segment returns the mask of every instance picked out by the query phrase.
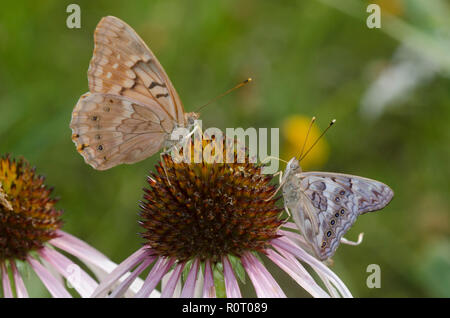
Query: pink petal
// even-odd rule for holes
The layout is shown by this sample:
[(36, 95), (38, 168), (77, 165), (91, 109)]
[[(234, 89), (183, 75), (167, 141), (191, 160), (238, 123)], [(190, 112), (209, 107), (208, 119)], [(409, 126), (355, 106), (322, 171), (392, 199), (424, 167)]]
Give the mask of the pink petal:
[(88, 265), (92, 264), (100, 268), (105, 269), (106, 272), (110, 272), (116, 265), (112, 262), (104, 255), (83, 241), (63, 231), (59, 230), (57, 232), (59, 237), (53, 239), (49, 241), (49, 243), (75, 256), (84, 262)]
[(205, 269), (203, 291), (203, 298), (215, 298), (216, 296), (214, 281), (213, 275), (211, 267), (210, 262), (211, 261), (207, 260), (205, 265)]
[(71, 295), (68, 293), (63, 284), (56, 279), (43, 265), (30, 256), (26, 259), (46, 287), (52, 296), (56, 298), (71, 298)]
[(284, 293), (278, 284), (272, 276), (262, 264), (258, 260), (252, 253), (246, 252), (241, 258), (242, 264), (249, 276), (255, 288), (258, 297), (268, 297), (272, 298), (275, 297), (279, 298), (282, 297), (286, 297)]
[(38, 251), (41, 257), (54, 267), (62, 276), (66, 278), (69, 283), (74, 287), (81, 296), (85, 298), (90, 297), (98, 285), (96, 281), (90, 277), (87, 273), (69, 259), (60, 253), (48, 247), (45, 247)]
[(283, 257), (274, 251), (269, 248), (266, 252), (267, 257), (273, 261), (277, 265), (282, 269), (289, 275), (301, 286), (314, 297), (326, 298), (330, 296), (320, 287), (303, 267), (299, 262), (294, 259), (288, 259)]
[(166, 285), (163, 289), (161, 294), (161, 298), (169, 298), (173, 297), (174, 291), (180, 278), (183, 269), (185, 265), (184, 261), (183, 263), (181, 263), (177, 264), (170, 277)]
[[(53, 245), (77, 257), (85, 263), (95, 274), (101, 281), (107, 278), (108, 274), (117, 268), (117, 265), (104, 255), (84, 242), (73, 236), (62, 231), (58, 231), (59, 237), (49, 241)], [(141, 289), (143, 282), (138, 276), (130, 287), (125, 296), (133, 296), (137, 291)], [(159, 297), (160, 293), (155, 290), (149, 297)], [(130, 273), (126, 273), (120, 280), (121, 281), (127, 277)], [(150, 249), (147, 245), (146, 249)]]
[(347, 297), (352, 297), (351, 293), (345, 285), (339, 278), (339, 277), (321, 262), (300, 248), (292, 242), (286, 237), (283, 237), (272, 240), (271, 242), (274, 247), (284, 250), (294, 255), (301, 260), (309, 264), (319, 275), (323, 275), (327, 277), (331, 281), (335, 287), (337, 287), (342, 296)]
[(298, 229), (297, 225), (293, 222), (287, 222), (281, 227), (284, 227), (296, 230), (298, 231)]
[(326, 287), (330, 293), (333, 298), (340, 298), (341, 296), (336, 289), (332, 284), (328, 278), (323, 274), (319, 271), (320, 272), (316, 272), (321, 280), (323, 281)]
[(4, 263), (1, 263), (2, 281), (4, 298), (13, 298), (13, 296), (10, 281), (8, 274), (8, 271)]
[(181, 298), (192, 298), (194, 294), (199, 268), (199, 263), (198, 259), (195, 259), (192, 265), (189, 273), (185, 283), (181, 294)]
[(29, 298), (28, 293), (21, 276), (18, 270), (14, 261), (10, 261), (10, 262), (12, 269), (15, 283), (16, 289), (16, 293), (18, 298)]
[(136, 294), (136, 298), (147, 298), (170, 268), (175, 261), (173, 258), (167, 259), (160, 257), (156, 262), (147, 277), (140, 291)]
[(135, 279), (154, 261), (155, 257), (152, 256), (145, 259), (128, 277), (113, 291), (109, 297), (111, 298), (115, 298), (122, 297), (126, 292)]
[(111, 288), (122, 276), (133, 268), (138, 264), (148, 257), (147, 247), (142, 247), (130, 256), (118, 266), (104, 279), (93, 293), (92, 297), (104, 297), (108, 292)]
[(201, 298), (202, 296), (203, 290), (203, 286), (204, 280), (203, 273), (200, 266), (197, 278), (195, 282), (194, 293), (192, 297), (195, 298)]
[(277, 233), (282, 235), (285, 236), (289, 237), (293, 240), (295, 240), (299, 242), (302, 247), (304, 246), (308, 246), (308, 244), (307, 242), (302, 235), (296, 232), (284, 230), (278, 230)]
[(227, 297), (230, 298), (240, 298), (242, 297), (240, 291), (238, 283), (233, 272), (232, 266), (231, 265), (227, 257), (225, 255), (222, 260), (223, 264), (224, 276), (226, 292)]

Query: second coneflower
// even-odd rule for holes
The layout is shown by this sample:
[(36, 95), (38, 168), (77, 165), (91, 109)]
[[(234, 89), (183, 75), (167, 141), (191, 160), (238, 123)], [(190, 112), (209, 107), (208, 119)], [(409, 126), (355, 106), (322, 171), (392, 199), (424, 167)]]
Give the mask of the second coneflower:
[[(224, 282), (225, 297), (241, 297), (238, 279), (247, 274), (251, 281), (258, 297), (285, 297), (283, 290), (260, 260), (260, 255), (264, 254), (314, 297), (344, 296), (351, 297), (350, 292), (336, 275), (318, 260), (301, 248), (302, 238), (291, 224), (281, 219), (281, 209), (276, 205), (278, 198), (270, 199), (276, 188), (271, 184), (272, 176), (261, 174), (262, 167), (249, 162), (247, 155), (245, 163), (175, 163), (169, 155), (165, 155), (157, 168), (157, 172), (148, 177), (149, 188), (145, 189), (144, 199), (141, 205), (141, 223), (145, 245), (121, 263), (100, 285), (93, 296), (121, 297), (127, 290), (132, 282), (147, 268), (151, 269), (136, 297), (148, 297), (162, 280), (161, 297), (222, 297), (216, 276), (222, 275)], [(320, 286), (298, 260), (311, 266), (323, 281), (325, 289)], [(133, 271), (121, 283), (117, 283), (128, 271)]]
[[(7, 298), (16, 297), (21, 298), (29, 296), (29, 291), (23, 278), (22, 271), (27, 272), (27, 268), (31, 268), (53, 297), (72, 297), (71, 287), (82, 297), (90, 297), (98, 285), (96, 279), (67, 257), (62, 251), (80, 260), (99, 276), (105, 275), (113, 270), (117, 266), (105, 256), (81, 240), (61, 230), (62, 223), (61, 219), (62, 211), (55, 207), (56, 199), (51, 197), (52, 189), (46, 186), (44, 177), (37, 175), (34, 169), (24, 159), (14, 160), (7, 156), (0, 158), (0, 270), (2, 283), (3, 297)], [(68, 285), (63, 284), (63, 277), (67, 280)]]

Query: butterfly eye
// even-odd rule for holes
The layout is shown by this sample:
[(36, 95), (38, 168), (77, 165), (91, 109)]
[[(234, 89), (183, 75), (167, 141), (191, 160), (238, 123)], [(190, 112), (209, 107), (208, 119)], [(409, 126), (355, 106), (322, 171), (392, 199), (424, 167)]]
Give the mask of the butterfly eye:
[(345, 191), (343, 190), (341, 190), (340, 193), (340, 195), (345, 195)]
[(342, 208), (340, 211), (341, 214), (344, 214), (345, 212), (344, 208), (343, 210)]
[(324, 241), (323, 240), (321, 247), (324, 248), (326, 246), (326, 242)]
[(340, 198), (339, 197), (335, 197), (335, 202), (340, 202)]
[(100, 145), (96, 148), (100, 151), (104, 150), (103, 149), (103, 146), (101, 145)]
[(327, 237), (330, 237), (332, 233), (333, 232), (329, 231), (327, 233)]
[(336, 212), (335, 217), (339, 217), (339, 213), (337, 213)]
[(335, 224), (335, 220), (331, 220), (330, 224), (331, 222), (331, 225), (333, 225)]
[(97, 121), (98, 120), (98, 116), (93, 116), (92, 119), (93, 121)]

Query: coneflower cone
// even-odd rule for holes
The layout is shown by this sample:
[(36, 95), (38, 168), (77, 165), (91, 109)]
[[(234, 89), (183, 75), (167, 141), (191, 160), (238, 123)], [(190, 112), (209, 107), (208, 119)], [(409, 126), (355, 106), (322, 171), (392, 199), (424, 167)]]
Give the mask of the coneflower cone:
[(183, 162), (175, 163), (169, 155), (163, 155), (164, 165), (160, 163), (148, 179), (149, 188), (145, 189), (144, 202), (141, 203), (141, 224), (145, 230), (142, 234), (147, 243), (158, 256), (173, 257), (181, 262), (196, 258), (202, 261), (209, 259), (213, 263), (221, 260), (223, 256), (230, 255), (241, 257), (245, 251), (255, 251), (262, 252), (268, 247), (271, 240), (278, 237), (277, 230), (283, 222), (280, 218), (281, 209), (276, 204), (277, 198), (269, 199), (276, 188), (270, 184), (273, 175), (261, 175), (262, 166), (251, 163), (220, 163), (187, 163)]
[(44, 183), (45, 177), (36, 175), (35, 168), (30, 167), (29, 163), (22, 159), (18, 160), (12, 160), (8, 157), (4, 157), (0, 159), (0, 192), (2, 192), (3, 201), (0, 201), (0, 262), (10, 258), (24, 260), (30, 251), (42, 248), (44, 243), (58, 236), (56, 230), (61, 229), (62, 223), (60, 218), (63, 212), (55, 208), (55, 204), (59, 199), (51, 198), (52, 188), (47, 187)]

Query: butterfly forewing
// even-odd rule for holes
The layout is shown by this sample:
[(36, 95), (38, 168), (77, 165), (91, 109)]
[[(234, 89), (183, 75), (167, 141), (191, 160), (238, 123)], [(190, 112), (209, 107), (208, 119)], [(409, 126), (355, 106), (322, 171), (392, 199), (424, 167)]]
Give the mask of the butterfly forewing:
[(103, 18), (97, 26), (94, 36), (95, 47), (88, 73), (89, 87), (91, 92), (108, 93), (126, 96), (146, 104), (156, 101), (162, 110), (166, 111), (171, 118), (182, 124), (184, 123), (184, 111), (180, 98), (163, 68), (152, 52), (132, 28), (116, 17), (109, 16)]

